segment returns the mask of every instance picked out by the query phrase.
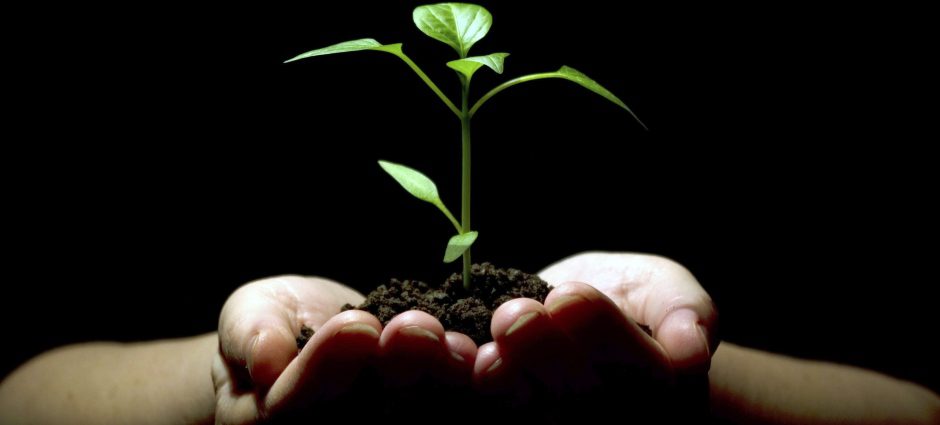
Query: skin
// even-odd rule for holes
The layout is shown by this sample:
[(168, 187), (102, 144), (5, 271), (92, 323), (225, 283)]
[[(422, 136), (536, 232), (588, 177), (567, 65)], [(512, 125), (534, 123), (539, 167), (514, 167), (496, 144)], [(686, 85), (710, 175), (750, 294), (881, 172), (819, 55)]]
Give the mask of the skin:
[[(476, 391), (498, 394), (525, 394), (534, 383), (561, 397), (603, 384), (603, 369), (612, 366), (646, 372), (649, 384), (676, 382), (688, 377), (710, 377), (709, 407), (714, 415), (734, 423), (940, 423), (940, 398), (924, 388), (875, 373), (845, 366), (794, 359), (723, 343), (719, 349), (715, 336), (716, 312), (709, 297), (685, 268), (665, 258), (634, 254), (585, 253), (560, 261), (540, 273), (554, 288), (544, 304), (523, 298), (507, 302), (495, 312), (491, 328), (495, 341), (478, 347), (464, 335), (444, 331), (438, 320), (422, 312), (404, 312), (383, 328), (373, 315), (359, 311), (338, 312), (344, 303), (358, 304), (363, 297), (349, 288), (326, 279), (285, 276), (249, 283), (232, 294), (221, 312), (218, 333), (178, 340), (128, 344), (87, 343), (51, 351), (26, 363), (0, 384), (0, 423), (202, 423), (255, 424), (302, 406), (328, 401), (348, 390), (353, 377), (369, 365), (375, 365), (386, 385), (405, 387), (426, 378), (454, 386), (473, 385)], [(299, 354), (294, 339), (303, 323), (317, 332)], [(650, 338), (637, 324), (649, 325), (654, 335)]]

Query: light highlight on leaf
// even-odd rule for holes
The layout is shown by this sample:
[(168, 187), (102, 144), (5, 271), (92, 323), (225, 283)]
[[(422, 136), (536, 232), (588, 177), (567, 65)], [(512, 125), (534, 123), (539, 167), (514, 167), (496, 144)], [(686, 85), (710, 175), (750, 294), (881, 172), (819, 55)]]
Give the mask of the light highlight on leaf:
[(430, 37), (445, 43), (454, 48), (462, 59), (466, 56), (473, 44), (483, 38), (489, 30), (492, 24), (492, 15), (484, 8), (478, 5), (462, 3), (441, 3), (432, 5), (418, 6), (413, 13), (413, 20), (416, 26), (424, 33)]
[(447, 62), (447, 66), (461, 73), (468, 79), (481, 67), (485, 65), (498, 74), (502, 74), (504, 69), (504, 60), (510, 53), (495, 53), (485, 56), (477, 56), (460, 59)]

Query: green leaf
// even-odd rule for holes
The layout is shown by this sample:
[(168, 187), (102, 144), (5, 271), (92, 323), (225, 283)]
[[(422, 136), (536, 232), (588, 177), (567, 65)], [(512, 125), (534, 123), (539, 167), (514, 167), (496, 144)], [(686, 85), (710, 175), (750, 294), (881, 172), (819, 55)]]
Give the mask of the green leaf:
[(353, 40), (340, 43), (306, 52), (284, 62), (287, 63), (311, 57), (340, 53), (370, 50), (384, 51), (395, 54), (395, 49), (401, 53), (401, 43), (390, 45), (383, 45), (375, 40), (370, 38), (363, 39)]
[(586, 75), (575, 69), (567, 66), (562, 66), (558, 71), (525, 75), (507, 81), (492, 89), (480, 98), (468, 112), (471, 117), (478, 111), (480, 107), (497, 94), (510, 87), (523, 83), (542, 79), (559, 78), (565, 79), (576, 83), (609, 100), (627, 111), (645, 129), (649, 129), (627, 105), (615, 95), (595, 81)]
[(472, 231), (465, 233), (456, 235), (451, 237), (447, 245), (444, 260), (445, 263), (450, 263), (461, 257), (460, 256), (476, 241), (478, 235), (478, 231)]
[(460, 59), (447, 62), (447, 66), (463, 74), (469, 80), (472, 76), (481, 66), (486, 65), (498, 74), (502, 74), (504, 67), (504, 60), (510, 53), (494, 53), (486, 56), (477, 56)]
[(615, 95), (595, 81), (583, 73), (573, 68), (566, 66), (562, 66), (557, 72), (558, 76), (578, 84), (618, 105), (632, 115), (644, 129), (648, 129), (646, 126), (626, 104)]
[(437, 204), (441, 203), (436, 186), (433, 181), (423, 174), (418, 171), (403, 165), (385, 161), (378, 161), (379, 165), (409, 193), (419, 199), (433, 204)]
[(576, 69), (566, 66), (562, 66), (557, 72), (558, 76), (576, 83), (598, 94), (630, 112), (628, 107), (615, 95), (595, 81)]
[(445, 104), (455, 115), (460, 116), (461, 112), (419, 67), (403, 52), (401, 43), (397, 43), (388, 45), (384, 45), (370, 38), (348, 41), (322, 48), (306, 52), (286, 61), (287, 63), (311, 57), (340, 53), (369, 50), (380, 51), (390, 53), (398, 57), (406, 63), (427, 85)]
[(428, 36), (452, 46), (462, 58), (466, 57), (473, 44), (483, 38), (489, 30), (492, 24), (492, 15), (484, 8), (478, 5), (462, 3), (441, 3), (432, 5), (418, 6), (413, 13), (413, 20), (417, 27)]
[(426, 176), (418, 171), (403, 165), (380, 160), (379, 165), (408, 192), (417, 198), (435, 205), (448, 219), (454, 226), (457, 231), (461, 232), (461, 225), (446, 207), (439, 197), (436, 185)]

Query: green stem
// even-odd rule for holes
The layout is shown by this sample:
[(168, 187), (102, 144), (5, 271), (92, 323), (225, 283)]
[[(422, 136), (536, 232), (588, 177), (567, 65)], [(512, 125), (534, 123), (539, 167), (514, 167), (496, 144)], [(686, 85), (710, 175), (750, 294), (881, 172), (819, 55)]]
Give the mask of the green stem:
[(545, 73), (541, 73), (522, 76), (505, 82), (496, 87), (491, 90), (478, 100), (470, 110), (467, 120), (474, 115), (479, 108), (490, 98), (505, 89), (518, 84), (539, 79), (556, 78), (559, 76), (558, 72), (549, 72)]
[(416, 64), (407, 56), (403, 53), (397, 54), (431, 89), (446, 105), (452, 112), (462, 119), (466, 111), (458, 110), (456, 106), (450, 100)]
[[(469, 78), (461, 78), (462, 86), (461, 118), (462, 140), (462, 196), (461, 213), (462, 233), (468, 233), (471, 229), (470, 213), (471, 187), (471, 155), (470, 122), (471, 114), (468, 110), (469, 84)], [(469, 247), (463, 254), (463, 284), (465, 289), (469, 291), (471, 284), (471, 250)]]

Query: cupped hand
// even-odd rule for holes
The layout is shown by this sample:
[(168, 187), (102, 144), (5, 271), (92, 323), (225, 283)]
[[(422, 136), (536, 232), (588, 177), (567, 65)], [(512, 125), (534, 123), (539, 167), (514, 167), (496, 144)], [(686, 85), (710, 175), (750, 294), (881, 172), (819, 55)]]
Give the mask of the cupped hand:
[[(342, 304), (360, 304), (362, 296), (350, 288), (325, 279), (290, 276), (267, 279), (245, 285), (230, 297), (222, 311), (219, 328), (220, 347), (212, 373), (216, 391), (216, 423), (255, 423), (347, 394), (362, 371), (375, 370), (383, 388), (403, 388), (428, 380), (459, 386), (468, 384), (472, 372), (476, 389), (494, 393), (511, 391), (514, 397), (532, 396), (533, 380), (542, 392), (589, 391), (617, 379), (619, 383), (644, 388), (650, 383), (669, 382), (677, 376), (704, 376), (717, 343), (715, 336), (716, 313), (709, 297), (688, 271), (674, 262), (660, 257), (634, 254), (585, 253), (551, 265), (540, 276), (555, 287), (543, 304), (526, 298), (507, 302), (494, 313), (491, 329), (495, 340), (478, 348), (463, 334), (448, 332), (431, 316), (414, 310), (397, 316), (384, 329), (372, 314), (354, 310), (339, 313)], [(295, 339), (303, 325), (316, 331), (303, 349), (298, 351)], [(651, 338), (640, 325), (653, 330)]]
[[(446, 332), (437, 320), (425, 313), (413, 311), (396, 316), (384, 329), (373, 315), (359, 310), (340, 311), (344, 303), (358, 305), (363, 299), (361, 294), (341, 284), (321, 278), (284, 276), (261, 280), (244, 285), (231, 295), (222, 309), (219, 325), (219, 351), (211, 371), (216, 391), (216, 423), (241, 424), (262, 422), (268, 419), (294, 415), (348, 394), (352, 390), (357, 378), (366, 370), (375, 371), (382, 387), (405, 387), (426, 378), (454, 385), (468, 384), (476, 354), (476, 346), (464, 335)], [(302, 350), (298, 350), (296, 339), (304, 325), (316, 331)]]
[[(528, 394), (535, 386), (554, 393), (579, 392), (609, 384), (642, 387), (653, 384), (672, 383), (687, 377), (705, 377), (717, 343), (716, 332), (716, 311), (709, 296), (685, 268), (671, 260), (651, 255), (594, 252), (576, 255), (549, 266), (539, 275), (554, 287), (543, 304), (530, 299), (515, 299), (504, 304), (495, 312), (491, 327), (494, 341), (479, 348), (474, 374), (475, 381), (483, 391)], [(612, 379), (630, 382), (608, 382)], [(651, 337), (643, 328), (651, 329)]]

